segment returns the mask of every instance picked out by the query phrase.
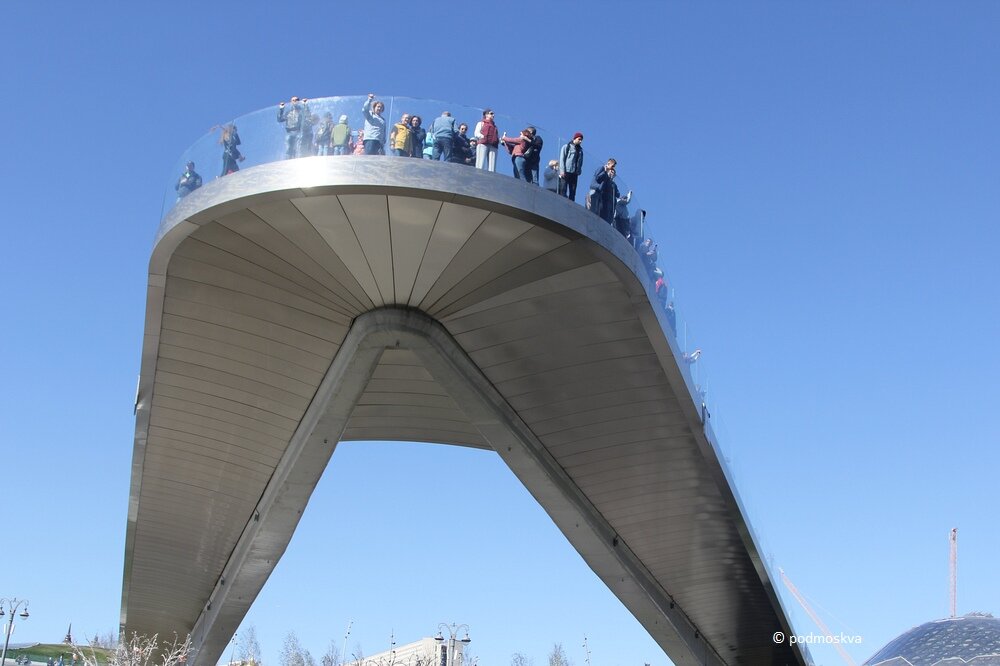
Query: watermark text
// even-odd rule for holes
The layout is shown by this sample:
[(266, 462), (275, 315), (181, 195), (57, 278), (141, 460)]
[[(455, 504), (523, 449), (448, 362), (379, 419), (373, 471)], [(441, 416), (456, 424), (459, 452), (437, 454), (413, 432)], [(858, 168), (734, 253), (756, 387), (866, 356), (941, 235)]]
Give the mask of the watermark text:
[(782, 644), (786, 643), (790, 645), (802, 644), (807, 645), (835, 645), (839, 644), (848, 645), (857, 645), (863, 643), (863, 637), (859, 635), (846, 634), (842, 633), (826, 635), (827, 634), (820, 634), (786, 635), (784, 632), (778, 631), (773, 634), (772, 639), (775, 644)]

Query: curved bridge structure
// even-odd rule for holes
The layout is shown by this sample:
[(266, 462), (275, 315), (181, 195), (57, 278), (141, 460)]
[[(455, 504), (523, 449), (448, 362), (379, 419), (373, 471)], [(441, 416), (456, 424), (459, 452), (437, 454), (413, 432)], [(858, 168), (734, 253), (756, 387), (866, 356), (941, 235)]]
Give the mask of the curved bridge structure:
[(532, 185), (460, 165), (372, 156), (341, 159), (315, 157), (265, 164), (213, 181), (180, 201), (162, 223), (151, 259), (127, 537), (122, 610), (124, 632), (193, 634), (196, 666), (214, 665), (288, 544), (299, 519), (339, 440), (408, 440), (493, 449), (508, 464), (591, 567), (678, 664), (800, 664), (806, 661), (797, 647), (773, 644), (774, 631), (792, 632), (682, 366), (681, 356), (638, 256), (626, 240), (585, 208)]

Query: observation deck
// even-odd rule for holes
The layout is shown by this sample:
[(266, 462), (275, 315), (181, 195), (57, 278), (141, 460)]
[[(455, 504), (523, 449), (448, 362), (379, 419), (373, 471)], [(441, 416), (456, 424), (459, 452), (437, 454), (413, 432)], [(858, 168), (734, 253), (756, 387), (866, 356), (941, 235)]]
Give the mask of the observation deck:
[[(676, 664), (804, 664), (801, 648), (772, 642), (774, 632), (793, 633), (718, 449), (690, 363), (676, 340), (676, 323), (656, 299), (653, 278), (633, 243), (585, 207), (535, 185), (457, 163), (387, 156), (343, 155), (285, 159), (288, 136), (273, 107), (235, 121), (247, 159), (237, 172), (206, 182), (182, 198), (171, 192), (151, 256), (123, 581), (122, 628), (124, 632), (192, 634), (195, 666), (214, 665), (286, 548), (318, 480), (340, 440), (424, 441), (496, 450), (582, 556)], [(445, 109), (472, 129), (481, 111), (435, 102), (386, 98), (387, 111), (423, 112), (426, 126)], [(359, 125), (364, 97), (311, 100), (310, 110)], [(181, 157), (200, 166), (222, 150), (211, 135)], [(606, 154), (588, 148), (578, 199)], [(547, 143), (541, 165), (558, 153), (560, 136), (540, 130)], [(502, 130), (527, 126), (500, 117)]]

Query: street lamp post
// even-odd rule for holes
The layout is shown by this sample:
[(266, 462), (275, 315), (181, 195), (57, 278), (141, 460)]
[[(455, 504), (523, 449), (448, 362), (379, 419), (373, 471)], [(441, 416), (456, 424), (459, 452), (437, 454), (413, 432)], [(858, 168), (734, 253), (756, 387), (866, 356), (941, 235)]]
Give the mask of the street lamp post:
[(341, 662), (340, 666), (344, 666), (346, 664), (347, 650), (348, 638), (350, 634), (353, 623), (353, 619), (351, 619), (347, 627), (344, 638), (344, 646), (343, 651), (341, 655)]
[(2, 652), (2, 656), (0, 656), (0, 666), (5, 666), (6, 656), (17, 610), (23, 605), (24, 607), (20, 613), (20, 617), (25, 619), (29, 617), (28, 607), (29, 601), (22, 599), (11, 598), (7, 599), (0, 599), (0, 619), (6, 614), (3, 606), (6, 603), (8, 607), (9, 617), (6, 629), (6, 635)]
[[(468, 625), (463, 624), (459, 625), (453, 624), (439, 623), (439, 630), (435, 640), (440, 644), (445, 640), (441, 629), (447, 629), (450, 635), (445, 666), (456, 666), (455, 661), (455, 657), (456, 645), (459, 641), (466, 645), (471, 642)], [(463, 628), (465, 632), (465, 636), (461, 639), (457, 639), (457, 635)]]

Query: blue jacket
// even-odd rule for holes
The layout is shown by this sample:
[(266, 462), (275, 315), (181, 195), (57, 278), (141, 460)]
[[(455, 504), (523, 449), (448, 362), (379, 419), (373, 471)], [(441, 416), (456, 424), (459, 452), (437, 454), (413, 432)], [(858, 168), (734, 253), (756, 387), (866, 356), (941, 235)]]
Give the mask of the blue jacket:
[(613, 191), (612, 187), (614, 183), (603, 164), (595, 173), (594, 177), (589, 188), (599, 193), (602, 198), (612, 198)]
[(544, 188), (551, 191), (556, 192), (558, 189), (558, 171), (556, 167), (547, 167), (543, 173), (544, 179)]
[(448, 140), (453, 138), (455, 131), (455, 118), (450, 116), (438, 116), (431, 124), (430, 132), (435, 139), (443, 139)]
[(566, 173), (579, 175), (582, 171), (584, 157), (584, 153), (582, 145), (577, 146), (571, 142), (562, 147), (560, 152), (559, 165), (560, 173), (566, 174)]

